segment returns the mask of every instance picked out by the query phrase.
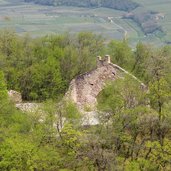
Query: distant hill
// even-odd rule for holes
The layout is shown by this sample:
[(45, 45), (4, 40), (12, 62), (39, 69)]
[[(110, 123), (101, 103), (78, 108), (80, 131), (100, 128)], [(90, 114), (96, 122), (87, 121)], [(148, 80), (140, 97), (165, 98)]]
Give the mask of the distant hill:
[(144, 9), (143, 12), (139, 12), (139, 10), (134, 10), (141, 6), (140, 4), (131, 0), (25, 0), (25, 2), (33, 2), (38, 4), (56, 6), (69, 6), (80, 7), (95, 8), (102, 7), (109, 8), (117, 10), (120, 10), (128, 12), (128, 13), (123, 16), (123, 18), (130, 19), (137, 23), (137, 24), (141, 29), (144, 33), (145, 35), (148, 34), (153, 33), (156, 31), (164, 32), (163, 31), (161, 25), (158, 24), (158, 13), (156, 12), (150, 11), (146, 11), (143, 6), (142, 8)]
[(130, 0), (98, 0), (25, 0), (25, 2), (33, 2), (39, 4), (45, 5), (62, 6), (60, 5), (69, 6), (86, 7), (103, 7), (115, 9), (120, 10), (126, 11), (130, 11), (138, 7), (139, 5), (139, 4)]

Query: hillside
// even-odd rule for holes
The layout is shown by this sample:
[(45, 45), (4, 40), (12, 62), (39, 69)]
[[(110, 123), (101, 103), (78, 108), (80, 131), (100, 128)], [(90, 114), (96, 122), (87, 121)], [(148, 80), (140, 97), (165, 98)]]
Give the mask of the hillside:
[(115, 9), (120, 10), (126, 11), (130, 11), (138, 7), (139, 5), (139, 4), (130, 0), (121, 0), (123, 1), (117, 0), (80, 0), (82, 1), (78, 0), (25, 0), (25, 2), (34, 2), (40, 4), (46, 5), (63, 6), (70, 6), (85, 7), (89, 8), (90, 7), (103, 7)]
[[(147, 2), (148, 1), (133, 0), (128, 2), (135, 2), (139, 5), (135, 8), (129, 8), (130, 10), (128, 12), (128, 6), (123, 4), (123, 1), (118, 3), (119, 8), (124, 10), (118, 10), (111, 8), (103, 8), (99, 2), (98, 7), (88, 5), (89, 7), (81, 6), (70, 6), (70, 4), (63, 6), (59, 5), (55, 6), (50, 4), (48, 5), (42, 5), (38, 4), (38, 0), (36, 4), (32, 2), (33, 3), (24, 2), (24, 0), (4, 0), (0, 2), (0, 28), (9, 28), (15, 30), (18, 34), (23, 35), (27, 33), (35, 37), (50, 34), (60, 34), (66, 32), (73, 33), (71, 34), (77, 33), (81, 31), (87, 31), (92, 32), (96, 34), (101, 35), (108, 41), (114, 39), (122, 39), (125, 37), (127, 38), (133, 47), (135, 47), (136, 43), (140, 41), (143, 42), (149, 42), (154, 45), (160, 46), (164, 44), (170, 44), (171, 34), (171, 26), (170, 22), (171, 14), (170, 9), (168, 8), (171, 4), (171, 2), (164, 0), (162, 4), (158, 1), (151, 0)], [(121, 6), (125, 6), (125, 8), (121, 8)], [(88, 2), (86, 1), (80, 1), (83, 2)]]
[[(100, 8), (98, 7), (110, 8), (112, 9), (125, 11), (131, 13), (125, 14), (123, 18), (132, 20), (140, 27), (142, 31), (145, 35), (157, 32), (158, 31), (162, 33), (163, 31), (162, 27), (158, 22), (159, 18), (163, 18), (158, 15), (158, 12), (150, 10), (146, 10), (141, 4), (130, 0), (121, 0), (123, 1), (117, 0), (95, 0), (97, 1), (91, 0), (85, 0), (81, 1), (77, 0), (66, 0), (64, 1), (60, 0), (25, 0), (25, 2), (33, 2), (39, 4), (45, 5), (60, 6), (72, 6), (76, 7), (93, 8)], [(139, 7), (144, 8), (141, 12), (137, 11), (134, 11), (134, 10)]]

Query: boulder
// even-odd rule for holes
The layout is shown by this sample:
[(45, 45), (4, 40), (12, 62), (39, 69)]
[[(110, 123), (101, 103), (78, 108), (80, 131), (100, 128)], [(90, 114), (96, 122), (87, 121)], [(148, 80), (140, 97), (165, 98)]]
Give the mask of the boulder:
[(9, 90), (8, 93), (10, 100), (14, 103), (22, 103), (22, 98), (21, 93), (18, 92), (13, 90)]

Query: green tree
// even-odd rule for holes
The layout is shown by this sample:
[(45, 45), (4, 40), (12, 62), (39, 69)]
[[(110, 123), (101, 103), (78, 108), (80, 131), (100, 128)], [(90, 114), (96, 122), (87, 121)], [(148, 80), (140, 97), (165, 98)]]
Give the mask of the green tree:
[(126, 40), (120, 41), (118, 41), (114, 40), (116, 41), (111, 41), (108, 46), (108, 52), (112, 57), (112, 62), (118, 64), (120, 66), (129, 70), (132, 70), (134, 62), (133, 54), (130, 47), (129, 46), (127, 41)]
[(136, 50), (134, 55), (135, 57), (135, 64), (134, 62), (133, 70), (132, 70), (135, 75), (139, 78), (144, 79), (142, 80), (147, 81), (148, 79), (147, 65), (148, 65), (147, 61), (148, 61), (152, 52), (151, 52), (152, 50), (148, 47), (146, 47), (148, 46), (141, 43), (138, 43), (136, 47)]
[(25, 72), (22, 77), (20, 86), (22, 87), (20, 88), (24, 99), (27, 100), (44, 100), (50, 98), (56, 98), (60, 96), (63, 92), (64, 90), (63, 83), (60, 72), (59, 63), (53, 57), (49, 57), (46, 61), (42, 61), (38, 64), (33, 65), (25, 71)]

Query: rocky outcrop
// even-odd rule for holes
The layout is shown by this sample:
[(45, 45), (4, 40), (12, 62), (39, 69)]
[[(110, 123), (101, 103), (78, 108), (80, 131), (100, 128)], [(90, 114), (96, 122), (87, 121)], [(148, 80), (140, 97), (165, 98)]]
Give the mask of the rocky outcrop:
[(28, 103), (30, 102), (25, 103), (22, 101), (22, 97), (21, 93), (18, 92), (13, 90), (9, 90), (8, 93), (8, 94), (10, 101), (14, 103), (17, 109), (18, 109), (24, 112), (34, 112), (38, 110), (39, 110), (40, 106), (40, 104), (36, 103)]
[(9, 90), (8, 93), (8, 95), (10, 99), (13, 103), (22, 103), (22, 98), (21, 93), (18, 92), (13, 90)]
[(32, 112), (30, 113), (35, 112), (41, 112), (39, 113), (43, 112), (40, 110), (41, 105), (38, 103), (17, 103), (16, 106), (17, 109), (19, 109), (24, 112)]

